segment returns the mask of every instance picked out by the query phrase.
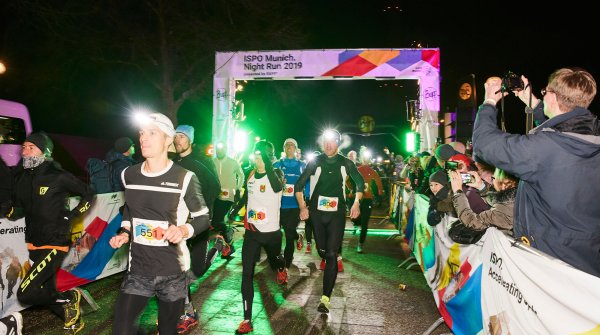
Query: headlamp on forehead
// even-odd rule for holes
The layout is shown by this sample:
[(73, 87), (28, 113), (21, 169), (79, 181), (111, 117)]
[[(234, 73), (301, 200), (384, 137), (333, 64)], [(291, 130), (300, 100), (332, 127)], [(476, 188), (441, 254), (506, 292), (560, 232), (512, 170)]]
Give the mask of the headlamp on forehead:
[(323, 133), (323, 140), (326, 141), (334, 141), (338, 144), (340, 143), (341, 139), (341, 135), (337, 130), (333, 129), (326, 129)]

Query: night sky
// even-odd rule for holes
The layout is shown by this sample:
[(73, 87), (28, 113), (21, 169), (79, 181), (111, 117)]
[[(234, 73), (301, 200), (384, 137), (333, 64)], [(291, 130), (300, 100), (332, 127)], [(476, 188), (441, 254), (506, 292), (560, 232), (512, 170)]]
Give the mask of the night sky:
[[(306, 0), (294, 5), (295, 16), (302, 18), (297, 28), (305, 38), (297, 43), (281, 34), (280, 50), (306, 49), (410, 48), (419, 43), (424, 47), (439, 48), (441, 52), (441, 112), (455, 109), (460, 78), (472, 74), (475, 78), (478, 102), (483, 101), (483, 83), (488, 76), (501, 76), (509, 70), (529, 77), (536, 94), (545, 86), (548, 75), (557, 68), (575, 66), (585, 68), (600, 80), (599, 58), (591, 51), (598, 29), (593, 12), (585, 2), (573, 1), (556, 6), (548, 3), (452, 1), (443, 2), (383, 0), (361, 1), (328, 1)], [(38, 20), (29, 20), (15, 0), (0, 3), (0, 60), (7, 63), (8, 71), (0, 76), (0, 98), (22, 102), (30, 108), (35, 129), (111, 140), (122, 135), (135, 136), (135, 131), (128, 121), (126, 114), (127, 106), (132, 103), (147, 103), (151, 107), (160, 93), (128, 72), (101, 64), (83, 53), (76, 63), (58, 64), (47, 60), (57, 55), (57, 42), (48, 40), (49, 33)], [(384, 134), (370, 137), (351, 136), (353, 145), (389, 146), (396, 151), (401, 151), (401, 146), (390, 133), (398, 137), (407, 129), (405, 104), (407, 99), (414, 99), (415, 86), (411, 81), (383, 82), (362, 80), (358, 81), (299, 81), (249, 82), (239, 97), (244, 100), (248, 126), (261, 125), (255, 131), (257, 135), (273, 141), (278, 148), (286, 137), (296, 137), (302, 147), (313, 148), (316, 134), (323, 124), (330, 124), (347, 133), (358, 133), (357, 122), (361, 115), (372, 115), (377, 123), (375, 133)], [(208, 86), (197, 96), (184, 103), (179, 112), (179, 123), (192, 123), (197, 129), (197, 143), (209, 143), (212, 122), (211, 77), (205, 76)], [(513, 132), (522, 132), (524, 127), (523, 107), (512, 95), (506, 99), (507, 129)], [(270, 40), (260, 40), (264, 22), (257, 19), (250, 33), (255, 35), (250, 43), (239, 43), (237, 50), (272, 50), (279, 45)], [(211, 39), (201, 41), (210, 52), (204, 56), (214, 58), (214, 52), (224, 50), (217, 34), (211, 34)], [(62, 51), (72, 56), (79, 54), (79, 48)], [(597, 113), (599, 104), (597, 97), (590, 108)], [(135, 8), (137, 1), (124, 1), (130, 8)], [(99, 40), (91, 44), (101, 50), (103, 41)], [(187, 2), (173, 0), (169, 5), (178, 6)], [(69, 73), (70, 66), (77, 66), (78, 74)], [(261, 19), (268, 20), (274, 13), (264, 13)], [(88, 29), (81, 29), (81, 34), (88, 34)], [(103, 113), (90, 112), (103, 109)]]

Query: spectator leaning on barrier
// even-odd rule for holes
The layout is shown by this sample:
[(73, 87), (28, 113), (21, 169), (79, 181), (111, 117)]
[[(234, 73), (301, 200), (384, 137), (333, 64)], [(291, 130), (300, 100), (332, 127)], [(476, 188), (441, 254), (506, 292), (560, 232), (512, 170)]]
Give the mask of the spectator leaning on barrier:
[(430, 198), (427, 220), (429, 225), (434, 226), (440, 223), (445, 214), (449, 214), (456, 217), (451, 198), (450, 187), (448, 176), (444, 170), (438, 170), (429, 177), (429, 186), (433, 194)]
[(523, 90), (516, 93), (524, 101), (529, 101), (530, 93), (536, 110), (542, 108), (549, 119), (530, 131), (528, 135), (509, 134), (497, 129), (497, 104), (508, 92), (502, 91), (502, 78), (492, 77), (485, 82), (485, 99), (478, 112), (474, 127), (473, 138), (474, 152), (477, 157), (520, 178), (516, 201), (514, 229), (515, 237), (530, 245), (579, 269), (596, 276), (600, 276), (600, 209), (596, 203), (600, 195), (600, 174), (597, 169), (600, 164), (600, 130), (597, 117), (587, 109), (596, 95), (598, 85), (590, 73), (581, 69), (562, 68), (550, 74), (547, 86), (542, 90), (543, 97), (541, 102), (531, 94), (531, 87), (523, 75)]
[[(496, 169), (494, 174), (493, 185), (496, 192), (489, 192), (488, 198), (491, 205), (490, 209), (477, 213), (472, 210), (468, 200), (463, 190), (463, 180), (460, 173), (456, 171), (449, 171), (450, 179), (453, 193), (452, 200), (454, 207), (460, 221), (466, 226), (476, 230), (484, 230), (492, 226), (497, 228), (507, 235), (512, 236), (514, 204), (518, 179), (500, 169)], [(478, 189), (486, 187), (477, 172), (470, 172), (474, 179), (470, 185)]]
[[(489, 204), (485, 202), (485, 201), (479, 193), (479, 191), (483, 190), (485, 185), (478, 189), (473, 187), (468, 184), (463, 184), (462, 187), (463, 191), (469, 202), (471, 208), (475, 213), (479, 213), (486, 210), (490, 208)], [(471, 165), (471, 161), (469, 157), (463, 154), (459, 153), (449, 158), (446, 164), (446, 169), (449, 171), (455, 171), (462, 174), (468, 174), (472, 172)]]

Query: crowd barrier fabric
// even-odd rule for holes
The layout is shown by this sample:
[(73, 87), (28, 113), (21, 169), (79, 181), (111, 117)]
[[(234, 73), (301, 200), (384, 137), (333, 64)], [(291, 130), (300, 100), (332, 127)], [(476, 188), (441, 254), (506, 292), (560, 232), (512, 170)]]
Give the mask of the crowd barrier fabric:
[(468, 334), (600, 334), (600, 279), (576, 269), (565, 263), (515, 241), (494, 228), (490, 228), (478, 243), (470, 245), (455, 244), (447, 235), (447, 226), (457, 219), (448, 216), (439, 224), (434, 227), (427, 225), (428, 198), (417, 194), (408, 225), (412, 225), (413, 254), (421, 266), (441, 315), (448, 326), (455, 335)]
[[(121, 223), (121, 216), (118, 209), (124, 204), (123, 192), (118, 192), (97, 195), (92, 207), (85, 215), (74, 222), (71, 234), (73, 243), (67, 256), (57, 274), (57, 287), (61, 292), (125, 270), (127, 265), (127, 248), (113, 249), (108, 243), (109, 239), (114, 236)], [(18, 286), (27, 270), (26, 265), (28, 254), (25, 243), (25, 220), (11, 221), (2, 218), (0, 225), (0, 260), (2, 285), (0, 285), (2, 304), (0, 312), (0, 317), (28, 307), (20, 304), (16, 298), (16, 293)]]

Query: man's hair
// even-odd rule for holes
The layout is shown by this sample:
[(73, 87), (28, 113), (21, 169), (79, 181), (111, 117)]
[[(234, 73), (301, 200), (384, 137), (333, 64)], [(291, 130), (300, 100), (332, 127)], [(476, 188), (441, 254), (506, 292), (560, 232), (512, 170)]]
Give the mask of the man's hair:
[(557, 99), (560, 109), (564, 111), (570, 111), (577, 107), (585, 108), (587, 109), (592, 102), (597, 92), (597, 86), (596, 82), (590, 73), (580, 68), (562, 68), (552, 73), (549, 77), (548, 84), (548, 88), (557, 95)]
[(272, 160), (274, 156), (274, 145), (270, 142), (266, 140), (261, 140), (257, 142), (256, 142), (254, 146), (254, 152), (258, 151), (263, 152)]

